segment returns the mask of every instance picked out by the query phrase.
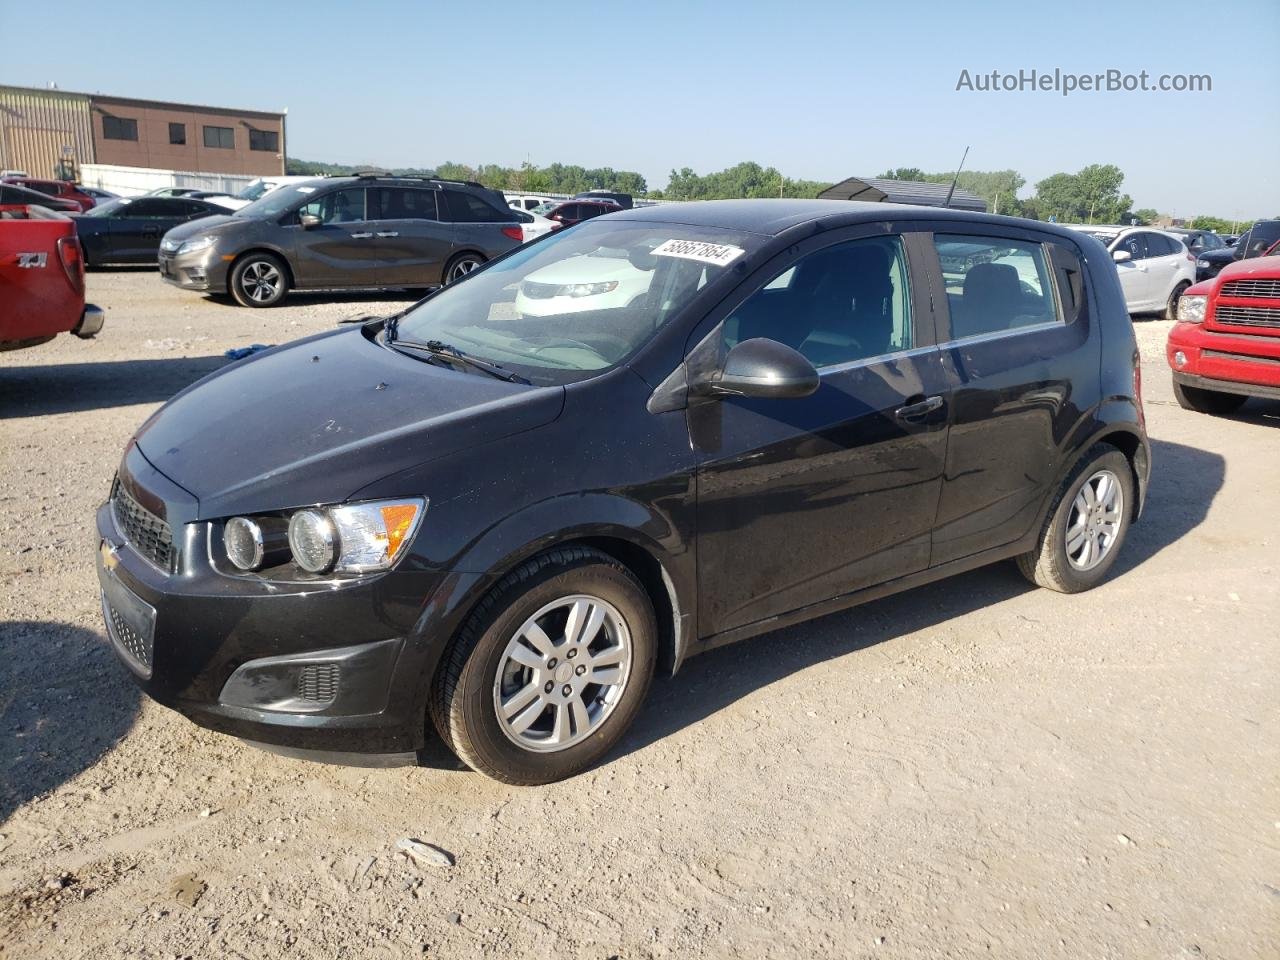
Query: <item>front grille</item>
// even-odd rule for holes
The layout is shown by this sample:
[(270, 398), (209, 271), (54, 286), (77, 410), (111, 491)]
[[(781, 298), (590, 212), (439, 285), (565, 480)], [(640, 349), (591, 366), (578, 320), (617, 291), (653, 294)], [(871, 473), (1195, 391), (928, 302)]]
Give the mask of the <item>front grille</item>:
[(1236, 325), (1276, 328), (1280, 328), (1280, 306), (1275, 308), (1248, 306), (1238, 306), (1218, 304), (1215, 309), (1214, 318), (1218, 322)]
[(330, 703), (336, 698), (340, 676), (340, 667), (334, 663), (327, 664), (314, 664), (305, 666), (298, 675), (297, 696), (303, 700), (320, 703)]
[(132, 548), (160, 569), (172, 573), (175, 569), (176, 554), (169, 525), (140, 504), (117, 483), (112, 496), (113, 513), (118, 529)]
[(1273, 299), (1280, 299), (1280, 279), (1244, 279), (1225, 282), (1220, 291), (1220, 296), (1248, 298)]
[(152, 669), (154, 631), (143, 626), (136, 628), (130, 623), (127, 617), (114, 607), (104, 594), (102, 599), (105, 618), (111, 638), (117, 646), (144, 676), (149, 676)]
[(525, 281), (521, 286), (521, 290), (525, 296), (531, 299), (549, 299), (555, 297), (562, 288), (562, 285), (541, 283), (529, 281)]

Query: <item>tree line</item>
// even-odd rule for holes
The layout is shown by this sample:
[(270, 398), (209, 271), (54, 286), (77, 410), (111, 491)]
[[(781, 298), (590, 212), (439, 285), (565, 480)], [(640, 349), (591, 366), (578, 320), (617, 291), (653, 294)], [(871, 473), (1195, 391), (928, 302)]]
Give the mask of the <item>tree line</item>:
[[(532, 193), (574, 194), (594, 189), (609, 190), (654, 199), (685, 200), (786, 197), (811, 199), (833, 184), (829, 182), (790, 178), (774, 167), (747, 161), (703, 175), (688, 167), (671, 170), (666, 188), (650, 190), (641, 173), (607, 167), (592, 168), (556, 163), (541, 167), (528, 163), (513, 167), (492, 164), (470, 165), (449, 161), (432, 168), (398, 168), (382, 171), (393, 175), (433, 177), (479, 182), (491, 188)], [(990, 212), (1067, 223), (1151, 223), (1161, 215), (1152, 208), (1133, 209), (1133, 199), (1122, 191), (1124, 173), (1115, 164), (1092, 164), (1074, 173), (1058, 172), (1035, 183), (1032, 196), (1018, 198), (1027, 181), (1017, 170), (961, 171), (956, 186), (985, 199)], [(290, 159), (286, 168), (289, 174), (342, 175), (365, 169), (357, 166)], [(949, 184), (955, 175), (950, 172), (929, 173), (919, 168), (901, 167), (882, 172), (878, 178)], [(1192, 227), (1227, 232), (1252, 222), (1202, 215), (1189, 221)]]

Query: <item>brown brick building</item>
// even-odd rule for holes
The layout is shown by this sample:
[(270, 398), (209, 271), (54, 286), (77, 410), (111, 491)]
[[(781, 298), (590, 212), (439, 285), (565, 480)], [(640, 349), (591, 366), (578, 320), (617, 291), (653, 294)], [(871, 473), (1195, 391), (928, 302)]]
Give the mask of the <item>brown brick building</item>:
[(260, 176), (285, 172), (285, 113), (201, 106), (30, 88), (0, 86), (0, 168), (24, 170), (34, 176), (74, 176), (79, 164), (90, 163), (195, 172)]

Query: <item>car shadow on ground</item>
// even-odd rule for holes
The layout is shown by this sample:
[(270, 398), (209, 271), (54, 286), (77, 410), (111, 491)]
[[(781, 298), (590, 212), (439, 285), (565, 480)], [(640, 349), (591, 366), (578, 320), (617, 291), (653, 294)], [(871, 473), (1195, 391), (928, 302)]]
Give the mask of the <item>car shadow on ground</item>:
[[(719, 712), (741, 698), (795, 672), (938, 624), (1038, 589), (1023, 578), (1012, 562), (1002, 562), (809, 622), (769, 633), (690, 659), (672, 679), (658, 679), (636, 723), (610, 759), (638, 750)], [(1142, 520), (1131, 528), (1111, 577), (1122, 577), (1201, 525), (1225, 478), (1225, 460), (1220, 455), (1181, 444), (1152, 440), (1154, 471)], [(1074, 601), (1087, 605), (1087, 594)]]
[(0, 419), (31, 417), (164, 401), (195, 381), (232, 361), (221, 355), (210, 356), (0, 367)]
[[(401, 306), (408, 306), (424, 297), (426, 287), (418, 289), (395, 289), (364, 291), (325, 290), (315, 291), (291, 291), (278, 307), (297, 307), (323, 303), (348, 303), (356, 306), (368, 303), (392, 303)], [(240, 310), (253, 309), (240, 306), (230, 295), (204, 294), (204, 302), (211, 306)], [(268, 310), (275, 308), (262, 308)]]
[(1227, 416), (1226, 419), (1242, 422), (1275, 427), (1280, 425), (1280, 401), (1267, 399), (1250, 398), (1236, 413)]
[(22, 805), (68, 781), (93, 765), (131, 729), (140, 708), (140, 690), (126, 677), (103, 635), (79, 627), (58, 622), (0, 621), (0, 657), (7, 666), (0, 673), (0, 809), (1, 825)]

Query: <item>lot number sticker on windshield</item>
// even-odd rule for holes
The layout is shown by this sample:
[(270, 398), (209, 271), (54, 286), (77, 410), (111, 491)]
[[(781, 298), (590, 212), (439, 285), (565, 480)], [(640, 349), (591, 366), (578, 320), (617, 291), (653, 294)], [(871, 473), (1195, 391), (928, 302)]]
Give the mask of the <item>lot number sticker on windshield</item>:
[(688, 240), (670, 239), (654, 249), (653, 254), (657, 256), (665, 256), (692, 260), (718, 266), (725, 266), (744, 254), (744, 250), (735, 246)]

